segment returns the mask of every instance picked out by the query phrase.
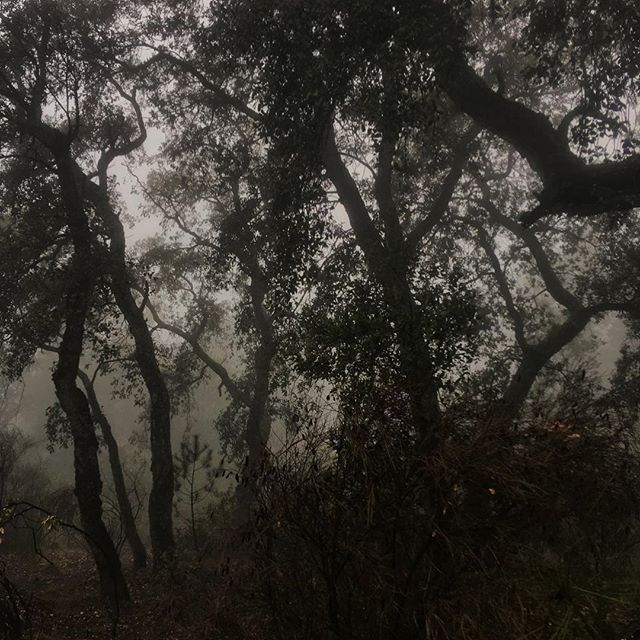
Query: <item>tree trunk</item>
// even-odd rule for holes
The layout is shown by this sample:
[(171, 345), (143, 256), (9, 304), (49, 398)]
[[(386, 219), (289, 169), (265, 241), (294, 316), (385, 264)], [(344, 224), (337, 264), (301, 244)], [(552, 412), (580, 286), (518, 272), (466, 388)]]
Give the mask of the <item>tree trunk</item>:
[(77, 386), (76, 382), (83, 345), (84, 330), (94, 285), (90, 230), (73, 174), (68, 152), (57, 154), (56, 159), (62, 192), (66, 207), (67, 218), (74, 245), (74, 254), (69, 270), (69, 279), (65, 302), (65, 328), (59, 352), (58, 362), (53, 376), (57, 397), (70, 422), (74, 447), (75, 490), (82, 522), (98, 571), (102, 592), (116, 612), (119, 604), (129, 598), (118, 555), (102, 519), (101, 490), (102, 486), (98, 461), (98, 446), (87, 398)]
[(538, 357), (532, 355), (524, 357), (508, 385), (495, 413), (500, 420), (510, 422), (516, 419), (537, 377), (547, 361), (544, 357)]
[(264, 305), (267, 292), (267, 283), (257, 264), (252, 265), (252, 275), (249, 287), (254, 318), (260, 341), (254, 356), (254, 368), (255, 380), (245, 430), (245, 440), (248, 450), (248, 455), (241, 482), (236, 495), (238, 502), (240, 524), (245, 525), (249, 522), (256, 496), (259, 479), (264, 470), (265, 456), (271, 429), (271, 418), (268, 408), (270, 385), (271, 367), (276, 348), (271, 317)]
[(418, 435), (417, 447), (420, 455), (434, 448), (440, 435), (442, 419), (437, 393), (438, 387), (431, 359), (431, 352), (424, 333), (420, 311), (416, 306), (409, 286), (407, 262), (410, 258), (410, 249), (398, 230), (394, 230), (396, 213), (383, 205), (393, 201), (390, 194), (385, 198), (380, 197), (389, 186), (382, 183), (379, 176), (376, 186), (382, 217), (390, 236), (385, 244), (371, 218), (357, 185), (342, 160), (336, 145), (333, 127), (329, 126), (321, 157), (328, 176), (336, 188), (345, 209), (358, 244), (363, 252), (369, 273), (382, 287), (398, 345), (403, 379), (410, 401), (413, 418)]
[(150, 405), (150, 436), (152, 487), (149, 499), (149, 524), (154, 566), (158, 566), (173, 557), (175, 550), (175, 542), (173, 532), (173, 515), (174, 475), (171, 439), (171, 411), (169, 394), (155, 355), (155, 346), (144, 315), (143, 306), (138, 306), (132, 293), (129, 273), (126, 260), (124, 229), (108, 198), (106, 170), (99, 165), (100, 185), (88, 182), (89, 195), (108, 230), (110, 241), (107, 269), (111, 278), (111, 289), (117, 304), (125, 319), (135, 343), (135, 357), (149, 395)]
[(130, 290), (125, 266), (119, 260), (112, 268), (112, 289), (118, 305), (126, 320), (136, 345), (135, 356), (149, 394), (150, 404), (150, 431), (152, 487), (149, 499), (149, 512), (150, 532), (154, 567), (172, 558), (175, 552), (172, 515), (174, 490), (174, 473), (171, 440), (171, 415), (169, 394), (155, 356), (155, 347), (142, 310), (136, 304)]
[(62, 351), (53, 377), (58, 399), (70, 422), (74, 449), (75, 493), (78, 503), (83, 529), (87, 537), (98, 571), (102, 593), (114, 609), (118, 610), (120, 603), (129, 600), (127, 587), (123, 576), (119, 557), (102, 519), (102, 510), (101, 495), (102, 485), (98, 461), (98, 444), (87, 400), (84, 394), (75, 384), (72, 365), (68, 364), (66, 356)]
[(419, 449), (422, 454), (436, 447), (440, 436), (442, 417), (437, 391), (438, 387), (431, 359), (431, 350), (426, 340), (421, 313), (417, 307), (411, 293), (406, 274), (399, 269), (387, 268), (379, 277), (395, 329), (400, 356), (401, 370), (404, 379), (406, 391), (410, 399), (412, 416), (419, 436)]
[[(135, 356), (150, 397), (151, 415), (150, 433), (152, 462), (151, 467), (153, 483), (149, 501), (150, 530), (154, 564), (159, 564), (163, 559), (172, 557), (175, 551), (172, 518), (174, 486), (171, 440), (171, 419), (169, 395), (155, 356), (155, 349), (142, 307), (138, 307), (131, 291), (125, 251), (126, 247), (123, 226), (109, 199), (109, 189), (107, 171), (109, 164), (115, 157), (127, 153), (122, 150), (103, 153), (98, 163), (99, 184), (94, 183), (71, 156), (68, 136), (41, 121), (32, 126), (27, 122), (28, 131), (54, 153), (71, 230), (78, 229), (82, 238), (76, 249), (91, 248), (91, 236), (83, 206), (85, 198), (91, 203), (104, 223), (109, 235), (110, 247), (105, 259), (104, 272), (111, 277), (111, 289), (118, 305), (125, 318), (136, 345)], [(87, 272), (79, 278), (84, 282), (95, 268), (95, 258), (89, 254), (79, 261)], [(137, 113), (142, 135), (132, 143), (131, 150), (141, 143), (146, 136), (139, 107)]]
[(249, 413), (245, 427), (245, 441), (247, 445), (248, 453), (240, 484), (237, 489), (236, 494), (239, 524), (243, 526), (249, 523), (258, 488), (258, 483), (266, 462), (266, 451), (271, 429), (271, 418), (268, 408), (269, 386), (270, 371), (272, 355), (267, 347), (259, 346), (256, 355), (256, 378)]
[(531, 347), (525, 354), (517, 370), (506, 389), (496, 413), (500, 420), (511, 421), (516, 418), (527, 398), (536, 379), (541, 371), (561, 350), (575, 339), (584, 329), (594, 314), (590, 309), (583, 309), (571, 315), (539, 344)]
[(134, 568), (138, 569), (146, 566), (147, 554), (145, 547), (140, 537), (126, 487), (124, 475), (119, 453), (118, 445), (113, 435), (110, 422), (102, 410), (92, 382), (85, 372), (78, 370), (79, 377), (82, 382), (86, 392), (94, 421), (99, 425), (107, 448), (110, 466), (122, 522), (126, 538), (132, 552)]

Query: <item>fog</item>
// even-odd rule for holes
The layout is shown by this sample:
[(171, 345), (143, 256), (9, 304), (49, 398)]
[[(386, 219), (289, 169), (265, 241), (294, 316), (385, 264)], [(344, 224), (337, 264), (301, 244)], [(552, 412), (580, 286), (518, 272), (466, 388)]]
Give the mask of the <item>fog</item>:
[(193, 4), (166, 0), (0, 0), (0, 640), (224, 638), (228, 640), (619, 640), (640, 637), (640, 200), (639, 19), (637, 1), (401, 0), (204, 0)]

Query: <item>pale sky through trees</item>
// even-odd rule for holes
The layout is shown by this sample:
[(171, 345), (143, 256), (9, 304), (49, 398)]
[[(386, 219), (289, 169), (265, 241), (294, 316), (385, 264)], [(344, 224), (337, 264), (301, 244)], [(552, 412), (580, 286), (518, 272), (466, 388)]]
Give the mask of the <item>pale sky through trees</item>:
[(638, 571), (640, 515), (640, 6), (636, 0), (205, 0), (190, 4), (173, 0), (0, 0), (0, 638), (65, 640), (222, 637), (228, 640), (570, 640), (640, 638)]

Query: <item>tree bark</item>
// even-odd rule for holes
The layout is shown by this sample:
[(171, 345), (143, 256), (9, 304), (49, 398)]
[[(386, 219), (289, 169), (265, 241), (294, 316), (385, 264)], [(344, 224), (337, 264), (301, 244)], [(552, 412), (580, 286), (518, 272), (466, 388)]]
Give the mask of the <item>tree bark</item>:
[(111, 264), (112, 289), (118, 305), (126, 320), (136, 345), (135, 357), (149, 394), (151, 411), (150, 430), (152, 486), (149, 499), (149, 511), (150, 533), (154, 564), (155, 567), (171, 559), (175, 552), (172, 515), (174, 488), (174, 476), (171, 440), (171, 414), (169, 394), (155, 355), (155, 347), (142, 310), (136, 304), (131, 292), (125, 265), (119, 260)]
[(91, 275), (96, 266), (92, 264), (91, 237), (82, 202), (67, 153), (56, 153), (58, 174), (66, 207), (67, 218), (73, 241), (74, 249), (65, 301), (65, 327), (53, 379), (58, 399), (70, 422), (74, 447), (75, 492), (78, 502), (83, 528), (87, 536), (99, 575), (102, 593), (117, 611), (120, 602), (128, 600), (129, 596), (118, 555), (102, 519), (101, 490), (102, 486), (98, 461), (98, 446), (87, 398), (77, 386), (76, 382), (83, 345), (85, 324), (90, 305), (95, 280)]
[(130, 277), (126, 261), (124, 228), (109, 200), (105, 163), (100, 162), (98, 167), (100, 186), (86, 179), (88, 196), (108, 229), (110, 244), (106, 267), (110, 277), (111, 289), (117, 304), (126, 321), (135, 344), (135, 357), (149, 395), (150, 405), (150, 432), (152, 487), (149, 499), (149, 511), (150, 533), (154, 566), (159, 566), (173, 557), (175, 552), (175, 541), (173, 533), (173, 514), (174, 476), (171, 436), (171, 411), (169, 394), (155, 354), (155, 346), (144, 315), (144, 306), (138, 306), (132, 293)]
[(94, 421), (99, 425), (107, 448), (110, 466), (122, 522), (126, 538), (132, 552), (134, 569), (146, 567), (147, 553), (138, 531), (126, 486), (118, 445), (113, 434), (110, 422), (103, 412), (97, 397), (93, 383), (87, 374), (80, 369), (78, 375), (85, 389)]
[[(355, 181), (342, 161), (336, 145), (333, 127), (329, 128), (323, 151), (323, 162), (329, 178), (334, 184), (349, 218), (357, 242), (364, 254), (369, 273), (382, 287), (399, 348), (402, 375), (410, 401), (413, 418), (419, 435), (419, 449), (423, 452), (433, 449), (439, 437), (442, 418), (437, 392), (438, 388), (430, 352), (423, 329), (421, 315), (410, 290), (408, 275), (408, 263), (411, 251), (407, 243), (399, 234), (397, 227), (388, 246), (384, 244), (371, 218)], [(383, 192), (390, 187), (379, 178), (376, 187), (380, 203), (393, 202), (391, 195)], [(391, 229), (394, 212), (387, 209), (381, 212), (386, 228)], [(390, 162), (392, 154), (388, 149), (386, 161)]]

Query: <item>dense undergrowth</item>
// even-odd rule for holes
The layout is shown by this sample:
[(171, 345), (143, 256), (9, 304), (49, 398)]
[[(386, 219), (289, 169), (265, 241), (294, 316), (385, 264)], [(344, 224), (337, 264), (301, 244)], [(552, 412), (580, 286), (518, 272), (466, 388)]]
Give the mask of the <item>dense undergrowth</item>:
[[(637, 435), (620, 417), (591, 406), (575, 412), (571, 419), (547, 422), (542, 415), (508, 426), (486, 416), (452, 418), (446, 427), (446, 436), (436, 451), (423, 456), (416, 453), (415, 440), (402, 415), (389, 408), (362, 421), (346, 417), (329, 429), (318, 416), (299, 417), (284, 446), (266, 459), (253, 482), (257, 494), (251, 522), (239, 525), (229, 498), (196, 522), (201, 548), (193, 549), (193, 527), (186, 527), (179, 545), (181, 556), (155, 575), (150, 569), (129, 574), (133, 602), (110, 614), (100, 603), (86, 558), (82, 560), (77, 537), (65, 531), (41, 542), (41, 556), (28, 560), (25, 550), (7, 557), (2, 586), (2, 621), (5, 638), (119, 637), (124, 638), (427, 638), (435, 640), (513, 638), (617, 640), (632, 629), (640, 599), (638, 584), (638, 494)], [(71, 623), (74, 635), (62, 635)]]

